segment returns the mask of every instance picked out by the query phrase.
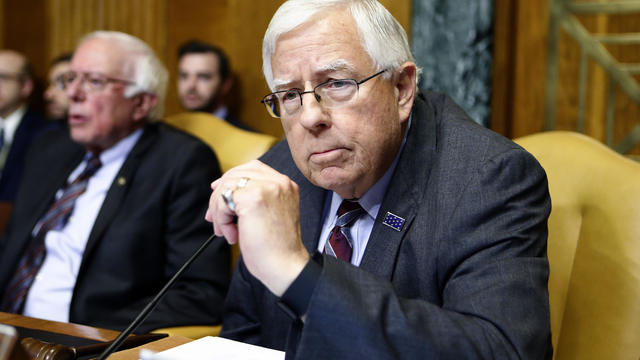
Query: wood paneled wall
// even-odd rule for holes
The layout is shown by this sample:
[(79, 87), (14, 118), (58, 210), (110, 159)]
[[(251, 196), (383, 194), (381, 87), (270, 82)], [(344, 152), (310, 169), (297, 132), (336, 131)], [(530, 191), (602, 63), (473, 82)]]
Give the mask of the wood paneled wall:
[[(73, 50), (79, 38), (88, 32), (101, 29), (123, 31), (136, 36), (150, 44), (167, 66), (171, 76), (168, 90), (166, 108), (168, 114), (182, 111), (176, 93), (177, 48), (185, 41), (196, 39), (216, 44), (228, 52), (236, 79), (231, 106), (243, 121), (260, 131), (278, 136), (283, 135), (280, 123), (267, 115), (259, 101), (268, 91), (261, 70), (261, 40), (272, 15), (283, 0), (75, 0), (0, 0), (0, 45), (22, 51), (31, 59), (37, 76), (44, 78), (50, 61), (59, 54)], [(383, 4), (392, 12), (409, 33), (412, 0), (381, 0)]]
[(117, 30), (131, 34), (145, 41), (159, 54), (165, 53), (166, 43), (166, 0), (48, 0), (46, 8), (49, 21), (47, 30), (48, 58), (51, 59), (61, 53), (73, 50), (80, 38), (89, 32), (96, 30)]
[[(544, 103), (547, 43), (549, 15), (549, 1), (495, 0), (495, 34), (491, 128), (508, 137), (513, 138), (543, 131), (545, 103)], [(580, 48), (562, 29), (559, 37), (558, 60), (558, 88), (556, 108), (557, 130), (576, 130), (578, 111), (578, 79)], [(597, 64), (590, 60), (588, 64), (587, 77), (588, 78), (585, 117), (585, 133), (601, 141), (605, 141), (606, 103), (608, 88), (607, 76)], [(592, 33), (640, 32), (640, 14), (630, 15), (582, 15), (577, 18)], [(640, 107), (619, 91), (615, 91), (615, 111), (614, 144), (619, 141), (640, 121)], [(606, 46), (614, 57), (623, 62), (640, 62), (640, 46)], [(640, 154), (639, 145), (631, 153)]]
[(4, 22), (4, 2), (2, 1), (0, 1), (0, 48), (4, 48), (4, 27), (5, 29)]

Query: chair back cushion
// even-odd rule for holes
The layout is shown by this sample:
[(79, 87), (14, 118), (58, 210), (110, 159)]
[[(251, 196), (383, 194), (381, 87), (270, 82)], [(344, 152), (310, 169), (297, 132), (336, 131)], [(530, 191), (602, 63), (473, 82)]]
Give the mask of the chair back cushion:
[(548, 254), (550, 265), (549, 290), (554, 359), (638, 359), (640, 355), (640, 164), (628, 159), (589, 137), (574, 132), (552, 131), (524, 137), (514, 140), (538, 159), (548, 176), (552, 208), (549, 223)]
[(238, 128), (211, 114), (200, 112), (185, 112), (166, 117), (165, 121), (170, 124), (199, 138), (210, 146), (216, 154), (222, 171), (225, 172), (231, 168), (249, 161), (258, 158), (277, 142), (277, 138), (269, 135), (251, 132)]

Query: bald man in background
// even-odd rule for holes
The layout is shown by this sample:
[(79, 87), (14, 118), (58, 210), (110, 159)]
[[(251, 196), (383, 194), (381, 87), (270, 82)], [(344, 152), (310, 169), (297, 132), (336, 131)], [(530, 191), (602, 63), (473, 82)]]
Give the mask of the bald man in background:
[(29, 108), (28, 100), (34, 88), (34, 83), (29, 62), (23, 54), (12, 50), (0, 50), (0, 201), (13, 202), (23, 170), (25, 156), (32, 141), (44, 130), (53, 125), (45, 120), (43, 116)]

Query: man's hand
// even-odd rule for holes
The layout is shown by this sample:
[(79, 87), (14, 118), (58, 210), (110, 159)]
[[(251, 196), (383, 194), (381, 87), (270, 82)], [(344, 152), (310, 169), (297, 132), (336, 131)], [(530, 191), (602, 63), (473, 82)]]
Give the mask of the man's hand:
[[(213, 223), (215, 235), (224, 236), (230, 244), (238, 243), (245, 263), (249, 271), (277, 296), (281, 296), (303, 269), (309, 259), (309, 254), (302, 244), (300, 228), (299, 193), (298, 186), (286, 176), (281, 174), (259, 161), (255, 160), (246, 164), (233, 168), (211, 184), (212, 192), (205, 220)], [(224, 201), (222, 194), (229, 189), (233, 190), (232, 197), (235, 207), (235, 214)], [(233, 220), (237, 216), (237, 225)]]

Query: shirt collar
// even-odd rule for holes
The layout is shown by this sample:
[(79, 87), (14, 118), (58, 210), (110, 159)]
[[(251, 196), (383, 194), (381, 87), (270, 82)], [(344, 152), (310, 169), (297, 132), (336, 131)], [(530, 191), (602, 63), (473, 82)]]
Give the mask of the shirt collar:
[(213, 113), (213, 115), (222, 119), (226, 119), (228, 115), (228, 110), (226, 106), (222, 105), (221, 104)]
[(6, 143), (11, 143), (14, 137), (16, 131), (23, 117), (26, 112), (26, 106), (22, 106), (5, 118), (1, 118), (0, 125), (4, 130), (4, 138)]
[[(143, 128), (142, 128), (135, 131), (126, 137), (122, 139), (113, 146), (101, 152), (99, 156), (102, 164), (107, 164), (120, 158), (125, 157), (132, 149), (139, 139), (143, 132)], [(85, 159), (87, 159), (91, 156), (88, 152), (86, 156), (85, 154)]]

